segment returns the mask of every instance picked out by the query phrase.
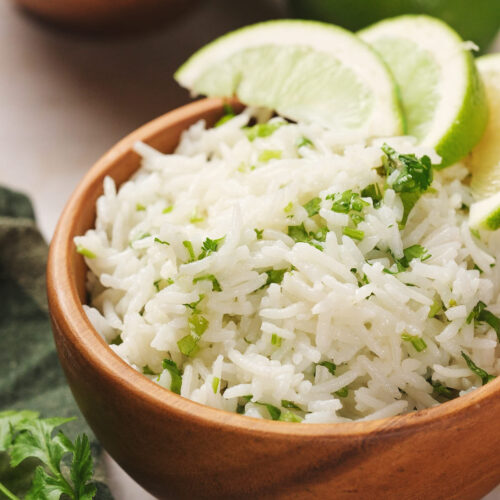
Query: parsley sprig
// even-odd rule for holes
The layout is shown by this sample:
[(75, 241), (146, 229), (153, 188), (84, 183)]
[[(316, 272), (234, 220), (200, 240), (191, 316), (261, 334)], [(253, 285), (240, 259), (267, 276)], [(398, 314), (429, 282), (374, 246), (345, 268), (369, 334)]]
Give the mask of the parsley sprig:
[[(40, 464), (36, 468), (31, 487), (25, 496), (27, 500), (45, 499), (56, 500), (63, 496), (75, 500), (91, 500), (96, 492), (96, 487), (91, 481), (93, 473), (93, 464), (88, 437), (84, 434), (78, 436), (73, 443), (62, 431), (53, 437), (54, 429), (74, 419), (71, 418), (54, 418), (40, 419), (37, 412), (25, 411), (5, 411), (0, 413), (0, 452), (7, 452), (10, 457), (10, 467), (16, 467), (28, 458), (38, 460)], [(4, 484), (0, 483), (0, 491), (11, 500), (20, 500)], [(72, 454), (69, 470), (63, 469), (61, 462), (64, 456)]]

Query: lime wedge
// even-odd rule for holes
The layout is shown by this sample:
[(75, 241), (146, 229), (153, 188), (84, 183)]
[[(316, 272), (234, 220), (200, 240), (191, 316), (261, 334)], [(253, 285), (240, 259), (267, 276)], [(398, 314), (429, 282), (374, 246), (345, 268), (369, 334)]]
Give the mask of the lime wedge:
[(397, 135), (403, 132), (403, 121), (397, 89), (391, 74), (375, 51), (353, 34), (339, 27), (314, 21), (278, 20), (252, 25), (232, 32), (212, 42), (194, 54), (175, 74), (176, 81), (196, 94), (223, 97), (237, 96), (240, 101), (246, 105), (267, 107), (292, 120), (312, 122), (341, 131), (350, 131), (364, 137)]
[(441, 167), (450, 165), (466, 156), (479, 141), (485, 129), (488, 113), (484, 88), (481, 82), (473, 57), (465, 44), (456, 32), (443, 22), (428, 16), (406, 15), (382, 21), (359, 32), (361, 38), (372, 45), (388, 64), (400, 88), (403, 107), (407, 121), (407, 130), (409, 134), (415, 136), (421, 145), (433, 147), (442, 158)]
[(495, 194), (484, 199), (471, 204), (469, 214), (469, 227), (476, 229), (496, 230), (500, 228), (500, 192)]
[(480, 142), (473, 150), (466, 162), (472, 174), (471, 183), (472, 192), (478, 200), (500, 192), (500, 54), (494, 54), (478, 58), (477, 63), (480, 74), (485, 85), (489, 110), (489, 118), (486, 130)]

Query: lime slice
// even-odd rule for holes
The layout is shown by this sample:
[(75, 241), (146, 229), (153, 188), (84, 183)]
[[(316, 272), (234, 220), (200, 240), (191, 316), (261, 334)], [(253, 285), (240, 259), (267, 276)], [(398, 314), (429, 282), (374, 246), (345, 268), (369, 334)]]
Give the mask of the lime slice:
[(427, 16), (408, 15), (381, 21), (361, 31), (359, 35), (376, 49), (391, 69), (400, 88), (403, 107), (407, 121), (407, 132), (416, 137), (421, 145), (433, 147), (442, 158), (441, 167), (450, 165), (466, 156), (479, 141), (485, 129), (488, 114), (485, 93), (472, 55), (458, 34), (443, 22)]
[(472, 174), (471, 183), (472, 192), (478, 200), (500, 192), (500, 54), (494, 54), (478, 58), (477, 63), (480, 74), (485, 85), (489, 110), (489, 118), (486, 130), (480, 142), (473, 150), (466, 162)]
[(312, 122), (341, 131), (350, 131), (365, 137), (398, 135), (403, 132), (403, 121), (398, 94), (392, 76), (378, 55), (366, 44), (350, 32), (332, 25), (311, 21), (278, 20), (252, 25), (232, 32), (212, 42), (194, 54), (175, 74), (176, 81), (196, 94), (224, 97), (237, 96), (240, 101), (246, 105), (267, 107), (292, 120)]
[(495, 194), (480, 201), (471, 204), (469, 214), (469, 227), (476, 229), (496, 230), (500, 228), (500, 192)]

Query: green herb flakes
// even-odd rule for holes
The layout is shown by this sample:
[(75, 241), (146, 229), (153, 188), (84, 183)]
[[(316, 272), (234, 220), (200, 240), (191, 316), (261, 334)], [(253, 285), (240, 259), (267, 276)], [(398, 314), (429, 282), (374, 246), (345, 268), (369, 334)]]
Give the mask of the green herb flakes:
[(273, 420), (279, 420), (281, 415), (281, 410), (275, 406), (272, 405), (267, 403), (259, 402), (254, 402), (254, 404), (265, 406), (268, 412), (272, 419)]
[(288, 400), (282, 400), (281, 402), (281, 406), (288, 409), (295, 409), (301, 411), (303, 411), (300, 407), (293, 402)]
[(206, 257), (212, 253), (217, 251), (218, 250), (220, 245), (224, 242), (225, 238), (225, 236), (222, 237), (214, 240), (213, 240), (207, 237), (203, 243), (202, 246), (202, 251), (198, 257), (198, 261)]
[(484, 370), (476, 365), (469, 356), (462, 351), (461, 354), (465, 360), (470, 370), (478, 376), (482, 380), (482, 385), (486, 384), (495, 378), (496, 376), (489, 374)]
[(196, 284), (197, 282), (207, 280), (212, 282), (212, 290), (214, 291), (221, 292), (222, 290), (221, 286), (216, 277), (212, 274), (207, 274), (209, 275), (205, 275), (197, 277), (193, 279), (193, 284)]
[(161, 238), (155, 237), (154, 239), (154, 243), (155, 242), (165, 245), (169, 246), (170, 244), (169, 242), (159, 239)]
[(383, 199), (383, 195), (380, 188), (379, 184), (370, 184), (361, 191), (361, 197), (366, 198), (372, 198), (373, 208), (379, 208)]
[(359, 194), (351, 191), (353, 190), (348, 190), (342, 193), (331, 194), (326, 197), (326, 199), (330, 199), (334, 202), (332, 202), (331, 210), (338, 213), (345, 213), (347, 214), (352, 211), (359, 212), (363, 210), (364, 206), (368, 205), (367, 201), (362, 200)]
[(344, 398), (348, 396), (348, 387), (346, 386), (335, 392), (335, 396), (336, 395), (339, 397)]
[(81, 245), (77, 245), (76, 249), (78, 253), (90, 259), (92, 259), (96, 258), (96, 254), (90, 250), (86, 248)]
[(289, 236), (296, 242), (309, 242), (310, 238), (309, 234), (305, 228), (303, 222), (301, 225), (293, 226), (288, 226), (288, 236)]
[(267, 274), (267, 278), (266, 282), (263, 286), (267, 286), (273, 283), (281, 284), (282, 281), (284, 277), (285, 273), (289, 271), (289, 269), (283, 269), (277, 270), (271, 269), (264, 272)]
[(195, 339), (192, 335), (187, 335), (180, 339), (177, 343), (180, 352), (186, 356), (194, 356), (199, 349), (198, 344), (199, 339)]
[(136, 206), (136, 211), (145, 211), (146, 209), (146, 208), (143, 204), (137, 203)]
[(168, 286), (174, 283), (174, 281), (172, 278), (168, 278), (166, 279), (159, 279), (157, 280), (153, 283), (155, 287), (158, 292), (162, 290)]
[(443, 306), (442, 301), (438, 298), (434, 300), (434, 301), (430, 308), (428, 315), (429, 318), (432, 318), (442, 311)]
[(198, 308), (198, 306), (205, 296), (204, 294), (200, 294), (198, 300), (194, 302), (190, 303), (184, 304), (183, 305), (192, 310), (193, 314), (199, 313)]
[(265, 150), (260, 153), (258, 157), (258, 161), (265, 163), (273, 159), (281, 159), (282, 155), (282, 151), (280, 150)]
[(346, 236), (359, 241), (363, 239), (364, 237), (364, 232), (360, 230), (348, 227), (343, 227), (342, 233)]
[(167, 214), (171, 212), (172, 212), (172, 211), (174, 207), (173, 205), (170, 205), (168, 206), (162, 210), (162, 214)]
[(490, 327), (494, 329), (500, 343), (500, 319), (492, 313), (486, 309), (486, 304), (480, 300), (474, 307), (468, 316), (466, 320), (467, 324), (470, 324), (473, 320), (479, 322), (483, 322), (487, 323)]
[(308, 138), (304, 136), (301, 136), (297, 141), (296, 146), (297, 148), (306, 147), (314, 147), (314, 143)]
[(199, 337), (205, 332), (208, 327), (209, 323), (207, 319), (200, 315), (195, 313), (190, 316), (188, 320), (188, 324), (191, 332), (194, 336)]
[(215, 123), (214, 127), (216, 128), (222, 125), (236, 116), (234, 110), (230, 104), (226, 103), (225, 103), (223, 107), (224, 111), (224, 115)]
[(278, 129), (282, 126), (287, 124), (285, 122), (274, 121), (276, 122), (270, 123), (257, 124), (251, 127), (244, 127), (243, 130), (249, 141), (253, 141), (257, 138), (262, 138), (267, 137), (271, 135)]
[(256, 234), (256, 239), (258, 240), (262, 240), (263, 238), (263, 234), (264, 230), (262, 229), (254, 229), (254, 230)]
[(156, 373), (148, 366), (150, 365), (147, 365), (142, 368), (142, 373), (146, 375), (156, 375)]
[(220, 378), (218, 377), (213, 377), (212, 382), (212, 388), (215, 395), (218, 391), (220, 380)]
[(427, 347), (427, 345), (423, 338), (422, 338), (418, 336), (411, 335), (405, 332), (401, 336), (402, 340), (405, 341), (410, 342), (417, 351), (420, 352), (424, 351)]
[(283, 339), (275, 333), (273, 333), (271, 337), (271, 344), (277, 347), (280, 347)]
[(169, 359), (164, 359), (162, 363), (163, 369), (168, 370), (169, 374), (170, 374), (171, 380), (170, 390), (176, 394), (180, 394), (182, 383), (182, 373), (177, 366), (175, 362)]
[(293, 208), (293, 202), (289, 202), (285, 207), (283, 210), (287, 214), (292, 212)]
[(285, 422), (298, 423), (302, 422), (303, 419), (299, 416), (289, 411), (284, 411), (286, 412), (281, 413), (279, 417), (278, 418), (279, 421)]
[(327, 361), (318, 362), (316, 366), (321, 366), (325, 367), (329, 371), (331, 375), (335, 375), (336, 370), (337, 366), (336, 367), (335, 363)]
[(304, 205), (303, 204), (303, 208), (307, 211), (309, 217), (311, 217), (318, 214), (321, 207), (321, 199), (322, 198), (317, 197), (313, 198)]
[(187, 249), (190, 259), (188, 262), (192, 262), (192, 261), (196, 260), (196, 259), (192, 243), (191, 242), (191, 241), (186, 240), (182, 242), (183, 246)]

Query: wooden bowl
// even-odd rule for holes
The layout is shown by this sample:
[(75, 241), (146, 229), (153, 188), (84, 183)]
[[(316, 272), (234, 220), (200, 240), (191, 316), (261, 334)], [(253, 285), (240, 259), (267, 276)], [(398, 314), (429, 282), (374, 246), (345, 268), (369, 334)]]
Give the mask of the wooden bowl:
[(71, 197), (61, 217), (51, 245), (47, 274), (49, 304), (59, 357), (76, 400), (89, 424), (107, 451), (143, 487), (159, 498), (183, 498), (384, 499), (478, 499), (500, 482), (500, 377), (465, 396), (424, 411), (373, 421), (333, 424), (297, 424), (254, 419), (204, 406), (183, 398), (159, 386), (130, 367), (111, 350), (93, 328), (84, 313), (86, 267), (81, 256), (76, 253), (73, 239), (94, 225), (96, 198), (101, 195), (104, 175), (110, 175), (120, 185), (139, 167), (140, 157), (131, 150), (134, 141), (141, 140), (164, 152), (171, 152), (178, 142), (181, 132), (202, 117), (211, 125), (223, 112), (221, 99), (205, 99), (180, 108), (145, 125), (118, 143), (89, 171)]
[(174, 19), (199, 0), (14, 0), (21, 6), (42, 19), (69, 29), (107, 34), (130, 32), (142, 32), (162, 25)]

